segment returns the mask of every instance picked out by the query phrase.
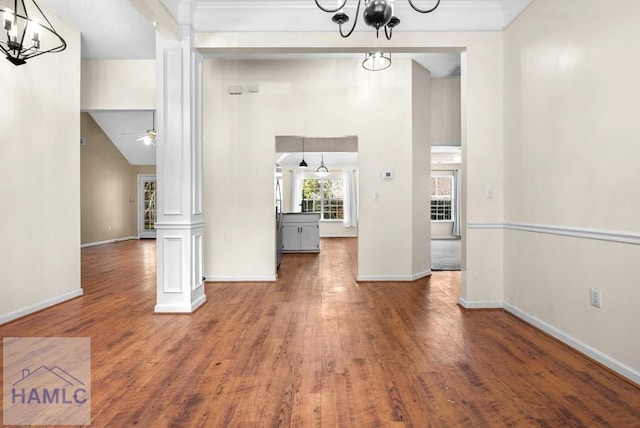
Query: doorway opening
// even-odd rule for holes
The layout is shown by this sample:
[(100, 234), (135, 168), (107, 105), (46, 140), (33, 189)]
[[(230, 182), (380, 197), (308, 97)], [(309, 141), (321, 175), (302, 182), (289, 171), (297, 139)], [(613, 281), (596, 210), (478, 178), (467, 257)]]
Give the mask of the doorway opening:
[[(318, 219), (318, 238), (358, 238), (358, 181), (357, 149), (358, 140), (356, 136), (330, 137), (276, 136), (275, 164), (276, 168), (276, 214), (279, 219), (276, 223), (278, 261), (283, 247), (287, 242), (279, 238), (283, 224), (282, 219), (294, 214), (305, 214), (316, 215)], [(296, 250), (284, 249), (290, 253)]]
[(142, 239), (155, 239), (156, 235), (156, 227), (155, 229), (157, 215), (156, 212), (156, 200), (157, 196), (156, 191), (157, 187), (155, 174), (138, 174), (138, 213), (137, 217), (138, 229), (138, 236)]
[(431, 151), (430, 219), (431, 223), (431, 271), (461, 271), (461, 256), (462, 248), (461, 241), (462, 229), (461, 225), (462, 197), (461, 167), (462, 157), (462, 151), (460, 146), (432, 146)]

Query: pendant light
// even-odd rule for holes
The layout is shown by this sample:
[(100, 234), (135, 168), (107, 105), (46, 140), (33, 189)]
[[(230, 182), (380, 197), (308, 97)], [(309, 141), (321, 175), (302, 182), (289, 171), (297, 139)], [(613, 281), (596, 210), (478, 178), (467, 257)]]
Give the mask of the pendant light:
[(302, 159), (299, 165), (299, 167), (304, 169), (308, 168), (308, 164), (307, 163), (304, 159), (304, 146), (305, 140), (303, 136), (302, 141)]
[(388, 55), (381, 52), (371, 52), (365, 54), (365, 59), (362, 64), (363, 68), (370, 71), (379, 71), (384, 70), (391, 65), (391, 54), (389, 53)]
[(316, 169), (315, 175), (319, 177), (326, 177), (331, 174), (330, 173), (328, 169), (324, 164), (323, 156), (323, 152), (321, 155), (321, 163), (317, 170)]

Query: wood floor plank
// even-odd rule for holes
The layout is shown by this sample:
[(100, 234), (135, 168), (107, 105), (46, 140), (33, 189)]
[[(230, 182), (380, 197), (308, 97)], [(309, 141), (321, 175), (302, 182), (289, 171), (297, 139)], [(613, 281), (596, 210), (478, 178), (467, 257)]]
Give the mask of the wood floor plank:
[(465, 311), (457, 306), (460, 272), (435, 272), (432, 277), (409, 283), (399, 282), (378, 283), (356, 282), (356, 238), (322, 239), (320, 254), (286, 254), (275, 283), (206, 283), (207, 303), (192, 315), (153, 315), (155, 300), (155, 242), (149, 240), (124, 242), (82, 249), (82, 272), (83, 296), (0, 327), (1, 336), (65, 336), (92, 338), (92, 427), (478, 427), (640, 427), (640, 389), (627, 382), (532, 327), (502, 311)]

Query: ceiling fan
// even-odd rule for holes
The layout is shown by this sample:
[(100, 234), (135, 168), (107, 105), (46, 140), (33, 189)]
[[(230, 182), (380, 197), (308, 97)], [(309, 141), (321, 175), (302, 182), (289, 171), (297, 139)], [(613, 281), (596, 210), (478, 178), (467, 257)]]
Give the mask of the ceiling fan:
[(150, 145), (155, 145), (156, 138), (155, 121), (155, 111), (152, 112), (153, 116), (153, 120), (152, 129), (147, 130), (145, 135), (137, 139), (136, 141), (143, 141), (145, 145), (149, 146)]

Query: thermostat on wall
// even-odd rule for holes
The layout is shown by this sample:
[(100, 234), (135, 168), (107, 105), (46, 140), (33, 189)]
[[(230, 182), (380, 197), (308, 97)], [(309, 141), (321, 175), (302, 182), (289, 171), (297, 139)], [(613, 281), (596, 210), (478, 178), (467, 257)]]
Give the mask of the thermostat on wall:
[(395, 176), (395, 175), (393, 170), (384, 170), (383, 172), (382, 170), (381, 178), (384, 180), (393, 180)]

